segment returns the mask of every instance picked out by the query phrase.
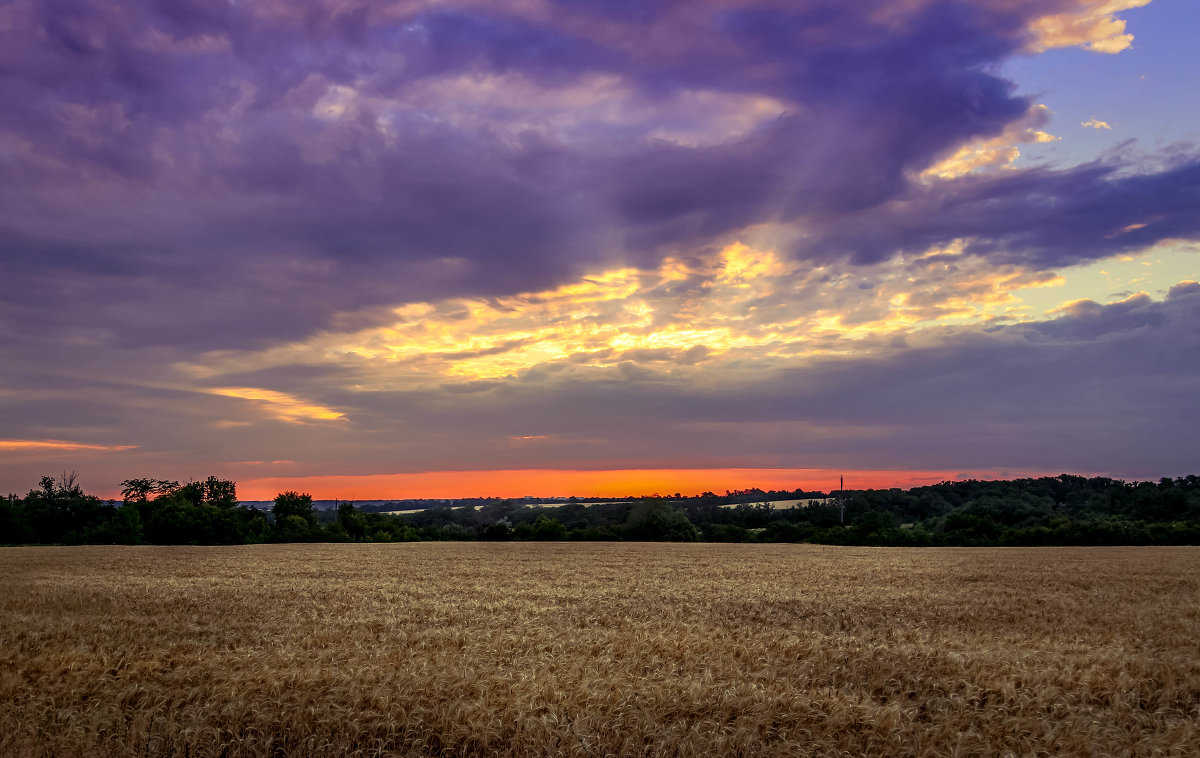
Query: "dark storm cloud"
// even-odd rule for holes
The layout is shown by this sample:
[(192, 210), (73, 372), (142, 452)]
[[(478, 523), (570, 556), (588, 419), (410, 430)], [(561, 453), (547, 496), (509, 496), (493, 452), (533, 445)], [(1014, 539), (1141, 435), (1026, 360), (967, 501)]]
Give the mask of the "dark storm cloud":
[[(1114, 181), (1110, 168), (1028, 173), (1002, 180), (966, 180), (925, 192), (913, 186), (911, 175), (971, 137), (996, 135), (1032, 104), (994, 71), (997, 64), (1026, 44), (1028, 19), (1052, 9), (1047, 3), (834, 3), (815, 0), (783, 5), (664, 4), (653, 8), (564, 3), (524, 16), (504, 4), (423, 9), (393, 5), (43, 2), (14, 13), (0, 49), (0, 132), (12, 147), (3, 154), (4, 273), (23, 297), (58, 302), (58, 313), (43, 328), (78, 320), (108, 324), (128, 341), (207, 348), (259, 344), (312, 332), (339, 310), (456, 294), (500, 294), (544, 288), (614, 258), (650, 263), (668, 251), (695, 248), (764, 221), (851, 224), (861, 231), (827, 229), (797, 255), (878, 260), (901, 246), (981, 233), (979, 253), (1057, 261), (1196, 232), (1173, 188), (1193, 186), (1195, 166)], [(432, 109), (409, 102), (420, 83), (452, 75), (520, 75), (553, 101), (556, 92), (593, 74), (615, 77), (630, 104), (659, 109), (680, 93), (698, 89), (776, 99), (784, 106), (776, 119), (747, 134), (693, 147), (651, 139), (656, 120), (625, 125), (586, 121), (571, 133), (546, 133), (520, 124), (524, 102), (480, 107), (476, 125), (454, 122), (452, 92)], [(1112, 242), (1110, 225), (1089, 226), (1089, 218), (1133, 218), (1138, 196), (1163, 199), (1159, 219)], [(326, 119), (313, 111), (334, 85), (354, 87), (356, 100)], [(1042, 209), (1046, 195), (1066, 198), (1078, 212), (1058, 227)], [(126, 319), (105, 305), (104, 291), (120, 294)], [(894, 199), (921, 210), (920, 216), (888, 207)], [(1028, 231), (1023, 236), (993, 231), (1010, 223)]]
[(1147, 248), (1165, 239), (1200, 239), (1200, 159), (1192, 157), (1152, 173), (1133, 173), (1121, 163), (1096, 163), (1065, 170), (1031, 169), (1000, 178), (963, 177), (926, 188), (912, 186), (889, 202), (851, 216), (837, 216), (817, 223), (821, 231), (805, 244), (815, 253), (822, 250), (849, 256), (860, 263), (882, 261), (902, 252), (917, 252), (958, 239), (967, 239), (966, 252), (987, 256), (995, 261), (1024, 263), (1044, 267), (1065, 266)]

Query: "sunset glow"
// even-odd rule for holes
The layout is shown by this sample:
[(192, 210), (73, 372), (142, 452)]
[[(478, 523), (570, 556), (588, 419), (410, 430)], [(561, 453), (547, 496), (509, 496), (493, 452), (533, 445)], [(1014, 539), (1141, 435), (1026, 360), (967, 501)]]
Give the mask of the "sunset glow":
[(738, 489), (830, 491), (838, 489), (840, 476), (845, 478), (847, 489), (856, 489), (924, 486), (958, 478), (998, 478), (1002, 472), (902, 471), (838, 471), (806, 469), (647, 469), (603, 471), (534, 469), (506, 471), (461, 471), (379, 475), (251, 479), (240, 483), (239, 492), (245, 500), (271, 500), (278, 492), (290, 490), (306, 492), (318, 499), (362, 500), (385, 500), (394, 498), (519, 497), (620, 497), (656, 494), (694, 496), (707, 491), (719, 494)]

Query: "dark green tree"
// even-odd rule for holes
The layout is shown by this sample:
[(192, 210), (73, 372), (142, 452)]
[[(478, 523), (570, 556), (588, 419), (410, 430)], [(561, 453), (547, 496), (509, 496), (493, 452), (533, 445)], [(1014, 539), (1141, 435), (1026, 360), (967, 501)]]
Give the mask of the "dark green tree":
[(568, 532), (565, 526), (557, 519), (540, 514), (533, 524), (533, 528), (532, 539), (542, 541), (561, 541), (568, 539)]
[(277, 495), (274, 500), (273, 513), (277, 524), (282, 520), (290, 516), (298, 516), (310, 524), (315, 523), (316, 518), (311, 495), (294, 491), (285, 491)]
[(367, 531), (367, 521), (363, 514), (359, 513), (352, 503), (344, 502), (337, 505), (337, 521), (350, 539), (360, 541), (366, 537)]
[(682, 511), (661, 500), (647, 500), (637, 504), (630, 512), (625, 524), (626, 539), (642, 541), (695, 541), (699, 539), (699, 533), (697, 529)]
[(274, 540), (281, 542), (304, 542), (310, 540), (312, 533), (312, 524), (300, 515), (287, 515), (280, 518), (276, 517)]
[(512, 525), (506, 520), (500, 520), (490, 524), (488, 524), (480, 528), (480, 539), (487, 541), (506, 541), (512, 539)]

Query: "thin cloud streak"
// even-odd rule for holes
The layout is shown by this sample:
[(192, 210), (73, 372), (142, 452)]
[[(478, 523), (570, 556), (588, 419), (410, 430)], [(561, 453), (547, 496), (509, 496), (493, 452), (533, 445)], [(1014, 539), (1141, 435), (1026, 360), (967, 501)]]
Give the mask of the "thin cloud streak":
[(120, 451), (136, 449), (137, 445), (102, 445), (63, 441), (59, 440), (20, 440), (0, 439), (0, 450), (11, 451), (38, 451), (42, 450), (63, 451)]

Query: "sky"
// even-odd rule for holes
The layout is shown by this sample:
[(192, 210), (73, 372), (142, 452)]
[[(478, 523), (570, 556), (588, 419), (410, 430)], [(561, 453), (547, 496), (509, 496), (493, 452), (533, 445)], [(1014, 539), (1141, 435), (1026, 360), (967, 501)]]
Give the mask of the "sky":
[(972, 0), (404, 1), (4, 0), (0, 23), (0, 492), (25, 493), (43, 476), (74, 470), (87, 491), (114, 497), (125, 478), (234, 479), (244, 500), (295, 488), (321, 498), (598, 495), (807, 488), (912, 486), (956, 478), (1076, 473), (1142, 480), (1200, 472), (1200, 104), (1193, 38), (1200, 12), (1194, 0)]

